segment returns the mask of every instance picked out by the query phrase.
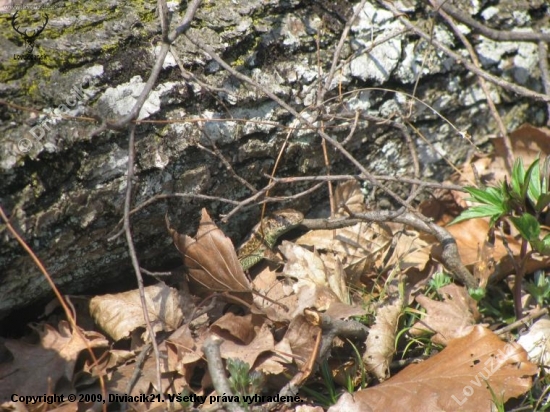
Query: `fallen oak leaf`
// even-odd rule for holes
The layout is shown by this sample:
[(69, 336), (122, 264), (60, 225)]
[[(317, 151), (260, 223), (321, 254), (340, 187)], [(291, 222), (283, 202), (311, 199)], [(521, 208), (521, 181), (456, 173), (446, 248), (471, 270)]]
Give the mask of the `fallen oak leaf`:
[(532, 387), (532, 376), (538, 372), (539, 368), (528, 360), (527, 353), (518, 343), (507, 343), (500, 340), (498, 336), (488, 329), (477, 325), (469, 335), (451, 341), (445, 349), (424, 362), (409, 366), (396, 375), (379, 385), (349, 394), (344, 394), (328, 412), (355, 412), (407, 410), (433, 412), (456, 412), (460, 411), (479, 412), (489, 412), (494, 405), (492, 393), (496, 394), (501, 402), (505, 402), (509, 399), (520, 396)]

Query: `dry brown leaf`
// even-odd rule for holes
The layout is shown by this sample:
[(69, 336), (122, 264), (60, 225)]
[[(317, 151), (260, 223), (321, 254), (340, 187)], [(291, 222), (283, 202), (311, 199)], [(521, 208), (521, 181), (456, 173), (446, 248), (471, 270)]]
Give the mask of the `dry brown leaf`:
[[(256, 360), (260, 354), (274, 350), (274, 339), (269, 324), (264, 317), (249, 315), (241, 317), (229, 313), (224, 316), (223, 329), (217, 321), (216, 325), (212, 325), (210, 329), (224, 340), (220, 348), (222, 358), (227, 359), (231, 358), (235, 359), (239, 359), (246, 363), (252, 368)], [(247, 329), (242, 333), (237, 329)], [(246, 341), (242, 341), (243, 337)]]
[(197, 331), (198, 336), (193, 337), (188, 324), (182, 326), (168, 337), (165, 342), (167, 355), (167, 371), (176, 371), (183, 376), (189, 381), (191, 378), (190, 372), (192, 372), (194, 366), (203, 356), (201, 349), (206, 333), (201, 333)]
[(403, 410), (433, 412), (452, 412), (456, 411), (481, 412), (489, 412), (494, 404), (487, 384), (504, 403), (509, 399), (520, 396), (530, 389), (532, 385), (531, 376), (538, 372), (538, 367), (529, 361), (525, 350), (515, 343), (507, 344), (499, 339), (493, 332), (478, 325), (474, 327), (473, 331), (468, 335), (450, 342), (444, 350), (422, 363), (409, 366), (390, 379), (377, 386), (342, 396), (336, 405), (330, 408), (329, 412), (340, 412), (394, 411)]
[(495, 247), (491, 244), (489, 242), (485, 241), (478, 251), (478, 257), (473, 267), (473, 274), (474, 278), (479, 279), (479, 288), (485, 288), (488, 283), (489, 278), (494, 271), (495, 267), (494, 251)]
[(315, 344), (318, 334), (321, 333), (321, 328), (310, 323), (306, 319), (304, 315), (297, 315), (292, 321), (289, 326), (285, 336), (289, 343), (293, 354), (295, 355), (294, 360), (299, 367), (302, 367), (310, 358), (315, 348)]
[[(471, 266), (481, 263), (478, 258), (480, 247), (484, 246), (489, 228), (489, 222), (485, 219), (470, 219), (447, 227), (447, 229), (456, 240), (460, 257), (465, 266)], [(494, 261), (494, 271), (489, 275), (502, 278), (509, 274), (514, 273), (515, 269), (513, 263), (509, 257), (503, 243), (501, 233), (496, 230), (495, 237), (495, 244), (492, 252)], [(550, 257), (536, 254), (530, 254), (525, 263), (526, 273), (531, 273), (537, 270), (550, 267)], [(521, 246), (517, 239), (509, 235), (505, 235), (506, 242), (516, 258), (519, 259), (520, 249)], [(432, 247), (432, 254), (437, 259), (441, 258), (442, 247), (439, 243), (435, 243)]]
[(335, 197), (335, 204), (337, 211), (336, 216), (349, 216), (349, 211), (356, 214), (366, 211), (366, 208), (364, 199), (364, 195), (361, 191), (361, 187), (358, 181), (354, 180), (349, 180), (338, 185), (334, 193)]
[[(485, 243), (489, 229), (489, 225), (487, 221), (482, 219), (470, 219), (447, 227), (447, 229), (453, 236), (457, 242), (460, 257), (465, 266), (477, 264), (480, 247)], [(495, 260), (497, 261), (507, 253), (501, 242), (496, 242), (493, 254)], [(519, 252), (520, 245), (511, 237), (509, 245), (514, 253)], [(436, 245), (433, 250), (434, 255), (440, 256), (442, 249), (440, 245)]]
[[(297, 296), (292, 289), (285, 288), (283, 282), (277, 279), (278, 273), (267, 267), (254, 278), (253, 283), (254, 289), (259, 293), (254, 295), (254, 302), (257, 307), (264, 311), (265, 315), (273, 321), (283, 322), (292, 320), (295, 314), (302, 313), (300, 307)], [(268, 297), (271, 301), (264, 299), (263, 296)], [(279, 303), (274, 305), (273, 301)]]
[(443, 297), (444, 301), (436, 301), (422, 295), (416, 297), (417, 302), (427, 311), (426, 316), (412, 327), (409, 332), (414, 336), (422, 335), (426, 332), (435, 333), (431, 340), (435, 343), (445, 345), (451, 340), (464, 336), (470, 333), (479, 316), (476, 303), (467, 292), (464, 287), (460, 287), (455, 284), (450, 284), (439, 289), (438, 293)]
[(544, 317), (536, 321), (529, 329), (528, 333), (524, 334), (518, 339), (518, 343), (526, 350), (531, 361), (540, 365), (550, 366), (550, 317), (544, 315)]
[[(288, 278), (292, 278), (295, 281), (289, 282), (295, 293), (304, 293), (303, 288), (322, 287), (330, 289), (339, 300), (343, 302), (349, 301), (345, 280), (340, 266), (331, 271), (324, 263), (316, 252), (312, 252), (300, 246), (290, 242), (284, 241), (279, 248), (287, 260), (283, 270), (284, 275)], [(320, 310), (327, 309), (330, 305), (323, 307), (316, 307)]]
[(25, 395), (43, 395), (47, 393), (53, 393), (56, 385), (61, 378), (65, 378), (68, 382), (72, 382), (75, 363), (80, 352), (86, 349), (87, 345), (92, 348), (108, 347), (108, 342), (100, 333), (80, 330), (80, 334), (72, 330), (67, 321), (61, 321), (56, 329), (49, 325), (43, 325), (43, 329), (35, 328), (40, 338), (40, 344), (30, 344), (20, 341), (8, 339), (4, 341), (5, 346), (11, 354), (13, 359), (0, 364), (0, 399), (9, 399), (13, 393)]
[(343, 303), (339, 302), (335, 302), (331, 304), (331, 305), (325, 313), (327, 315), (334, 319), (347, 319), (353, 316), (362, 316), (369, 312), (365, 309), (357, 306), (353, 306)]
[(247, 299), (251, 300), (251, 288), (238, 259), (232, 242), (215, 224), (210, 217), (206, 209), (202, 209), (201, 221), (195, 238), (179, 234), (174, 230), (168, 227), (176, 247), (183, 257), (184, 264), (188, 270), (189, 276), (196, 283), (210, 292), (214, 291), (225, 292), (243, 292)]
[[(496, 186), (506, 178), (510, 180), (509, 173), (506, 167), (506, 152), (502, 139), (492, 139), (495, 147), (494, 154), (489, 156), (484, 155), (462, 166), (460, 174), (452, 176), (452, 182), (464, 186), (477, 186), (473, 168), (483, 185)], [(485, 270), (483, 258), (479, 259), (488, 231), (488, 219), (472, 219), (447, 227), (449, 231), (457, 241), (461, 259), (466, 266), (479, 265)], [(540, 155), (542, 159), (550, 153), (550, 130), (546, 128), (537, 128), (525, 123), (509, 135), (515, 157), (522, 159), (526, 168)], [(445, 191), (435, 190), (434, 195), (435, 199), (423, 203), (420, 207), (423, 214), (434, 219), (440, 225), (445, 225), (474, 203), (466, 199), (470, 197), (466, 192), (456, 191)], [(480, 279), (483, 283), (488, 276), (493, 276), (500, 279), (514, 272), (513, 263), (508, 256), (503, 244), (500, 232), (497, 229), (494, 253), (495, 268), (493, 272), (486, 271)], [(550, 258), (537, 256), (530, 256), (526, 263), (527, 273), (550, 266)], [(512, 235), (506, 235), (506, 239), (515, 256), (519, 256), (520, 246), (514, 228), (511, 226)], [(435, 258), (440, 258), (441, 252), (440, 245), (435, 244), (432, 251)]]
[[(430, 260), (431, 246), (423, 239), (419, 236), (418, 232), (411, 230), (406, 231), (408, 232), (400, 231), (395, 234), (394, 242), (395, 246), (389, 259), (387, 259), (386, 266), (389, 267), (398, 267), (402, 273), (406, 273), (408, 270), (415, 269), (419, 271), (423, 271)], [(381, 265), (382, 261), (377, 264)]]
[[(131, 332), (140, 327), (146, 328), (139, 291), (135, 289), (127, 292), (97, 296), (90, 300), (90, 311), (97, 325), (101, 327), (108, 335), (116, 341), (129, 336)], [(169, 287), (164, 282), (144, 288), (145, 296), (149, 318), (154, 331), (174, 331), (183, 320), (183, 314), (180, 305), (180, 296), (177, 290)]]
[[(480, 179), (485, 185), (493, 185), (510, 175), (505, 166), (506, 150), (502, 138), (491, 139), (495, 148), (493, 156), (485, 156), (474, 160), (470, 163), (463, 166), (460, 178), (455, 178), (458, 184), (472, 186), (476, 185), (472, 168), (474, 166)], [(510, 134), (509, 136), (515, 158), (522, 158), (525, 166), (530, 165), (540, 153), (541, 159), (550, 153), (550, 130), (546, 128), (538, 128), (528, 124), (524, 124)], [(468, 197), (464, 193), (462, 196)]]
[(275, 375), (285, 372), (288, 364), (292, 364), (293, 360), (292, 351), (288, 339), (284, 338), (276, 344), (273, 350), (273, 353), (263, 354), (257, 360), (255, 369), (264, 373)]
[(250, 343), (254, 338), (256, 334), (255, 331), (255, 327), (262, 325), (265, 320), (253, 315), (249, 314), (245, 316), (238, 316), (233, 313), (228, 312), (211, 325), (210, 330), (226, 340), (229, 336), (231, 340), (236, 340), (240, 343), (246, 345)]
[(334, 230), (316, 230), (308, 232), (296, 240), (296, 244), (313, 247), (318, 251), (324, 251), (334, 253), (342, 263), (351, 284), (353, 284), (364, 274), (371, 270), (375, 263), (381, 261), (391, 243), (392, 237), (392, 232), (386, 225), (374, 223), (359, 223), (353, 226)]
[(363, 360), (368, 371), (371, 372), (381, 381), (387, 378), (389, 374), (389, 365), (395, 352), (395, 340), (399, 318), (403, 309), (403, 300), (399, 297), (391, 299), (377, 310), (375, 320), (375, 324), (371, 327), (366, 342), (366, 351), (363, 356)]
[[(302, 314), (304, 309), (311, 307), (317, 308), (321, 310), (328, 308), (335, 302), (339, 302), (339, 299), (329, 287), (315, 284), (310, 282), (305, 282), (294, 290), (292, 279), (285, 279), (283, 282), (276, 277), (280, 274), (270, 270), (263, 270), (253, 281), (254, 288), (259, 294), (254, 296), (254, 302), (270, 320), (280, 322), (290, 322), (298, 315)], [(264, 299), (264, 296), (271, 300)]]

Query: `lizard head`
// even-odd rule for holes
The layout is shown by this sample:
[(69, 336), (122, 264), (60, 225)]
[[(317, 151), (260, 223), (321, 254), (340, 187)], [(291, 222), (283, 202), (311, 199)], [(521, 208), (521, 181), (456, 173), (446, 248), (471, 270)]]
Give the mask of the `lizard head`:
[(301, 212), (291, 209), (282, 209), (271, 214), (266, 223), (270, 226), (270, 230), (283, 233), (295, 227), (300, 224), (304, 220), (304, 216)]

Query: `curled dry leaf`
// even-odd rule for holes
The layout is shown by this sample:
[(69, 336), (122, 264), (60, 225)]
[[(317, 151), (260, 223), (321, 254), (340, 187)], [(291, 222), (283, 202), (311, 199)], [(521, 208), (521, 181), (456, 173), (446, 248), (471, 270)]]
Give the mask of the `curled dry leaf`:
[(419, 271), (423, 271), (431, 260), (430, 253), (431, 246), (421, 237), (417, 231), (411, 230), (395, 232), (394, 239), (394, 246), (391, 250), (391, 256), (384, 256), (385, 263), (386, 267), (398, 267), (403, 274), (411, 269), (415, 269)]
[(294, 286), (294, 280), (288, 279), (281, 281), (278, 277), (280, 273), (266, 269), (259, 273), (253, 281), (254, 289), (259, 293), (254, 295), (254, 303), (270, 320), (280, 322), (290, 322), (297, 316), (303, 313), (303, 310), (310, 307), (326, 309), (339, 300), (332, 290), (326, 285), (318, 285), (312, 282), (304, 281), (297, 287)]
[[(118, 294), (110, 294), (94, 297), (90, 302), (90, 311), (97, 325), (101, 327), (106, 333), (116, 341), (129, 336), (131, 332), (140, 327), (146, 327), (139, 291), (138, 289)], [(180, 305), (180, 300), (178, 290), (169, 287), (163, 283), (161, 283), (144, 288), (148, 314), (154, 331), (174, 331), (183, 320), (183, 314)]]
[(373, 373), (380, 381), (385, 380), (389, 375), (389, 365), (395, 353), (395, 346), (394, 344), (397, 331), (398, 321), (403, 309), (403, 301), (401, 297), (397, 297), (391, 299), (384, 303), (376, 312), (375, 323), (370, 329), (366, 342), (366, 351), (363, 356), (363, 360), (368, 371)]
[(206, 333), (201, 333), (197, 331), (198, 336), (193, 336), (188, 324), (185, 324), (177, 330), (165, 341), (167, 356), (167, 371), (176, 371), (183, 376), (189, 381), (191, 380), (191, 374), (194, 369), (194, 365), (203, 357), (201, 349)]
[(85, 331), (79, 329), (80, 333), (72, 330), (67, 321), (61, 321), (57, 329), (47, 324), (35, 329), (38, 333), (40, 338), (40, 344), (31, 344), (21, 341), (6, 339), (3, 343), (14, 359), (0, 363), (0, 399), (10, 399), (11, 395), (15, 393), (26, 395), (43, 395), (50, 392), (62, 378), (67, 382), (73, 382), (74, 368), (78, 355), (88, 347), (93, 348), (108, 347), (108, 342), (100, 333)]
[(208, 291), (229, 292), (243, 292), (247, 298), (251, 299), (251, 288), (238, 259), (232, 242), (215, 224), (210, 217), (206, 209), (202, 209), (202, 215), (198, 230), (195, 238), (179, 234), (167, 224), (170, 233), (177, 249), (181, 253), (190, 278)]
[[(277, 279), (278, 273), (267, 268), (254, 278), (253, 283), (254, 289), (259, 293), (254, 295), (254, 302), (258, 308), (261, 308), (267, 317), (271, 320), (281, 322), (290, 321), (294, 318), (295, 314), (301, 313), (302, 309), (298, 297), (291, 289), (284, 287), (283, 282)], [(270, 299), (271, 300), (264, 299), (264, 296)], [(277, 304), (272, 303), (277, 302)]]
[(330, 408), (329, 412), (397, 411), (402, 410), (436, 412), (453, 412), (457, 411), (480, 412), (490, 412), (494, 405), (490, 388), (502, 402), (520, 396), (532, 387), (532, 376), (538, 372), (538, 367), (529, 361), (525, 350), (516, 343), (505, 343), (491, 331), (478, 325), (467, 336), (451, 341), (444, 350), (422, 363), (409, 366), (393, 377), (379, 385), (342, 396), (335, 406)]
[(425, 317), (414, 325), (409, 331), (413, 336), (417, 336), (429, 332), (436, 334), (430, 339), (435, 343), (445, 345), (451, 340), (464, 336), (470, 333), (479, 316), (475, 300), (471, 298), (464, 287), (460, 287), (454, 284), (450, 284), (439, 289), (438, 293), (443, 297), (444, 301), (436, 301), (429, 298), (424, 295), (417, 296), (416, 300), (427, 312)]

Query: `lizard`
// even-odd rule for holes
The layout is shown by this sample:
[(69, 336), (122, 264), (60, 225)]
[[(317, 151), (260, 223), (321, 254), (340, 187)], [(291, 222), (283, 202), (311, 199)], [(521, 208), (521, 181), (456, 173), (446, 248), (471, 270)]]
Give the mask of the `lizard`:
[(297, 227), (303, 221), (304, 216), (301, 212), (291, 209), (284, 209), (275, 212), (261, 220), (252, 230), (250, 234), (237, 250), (237, 255), (242, 267), (245, 271), (251, 268), (265, 258), (273, 254), (272, 250), (280, 236)]

